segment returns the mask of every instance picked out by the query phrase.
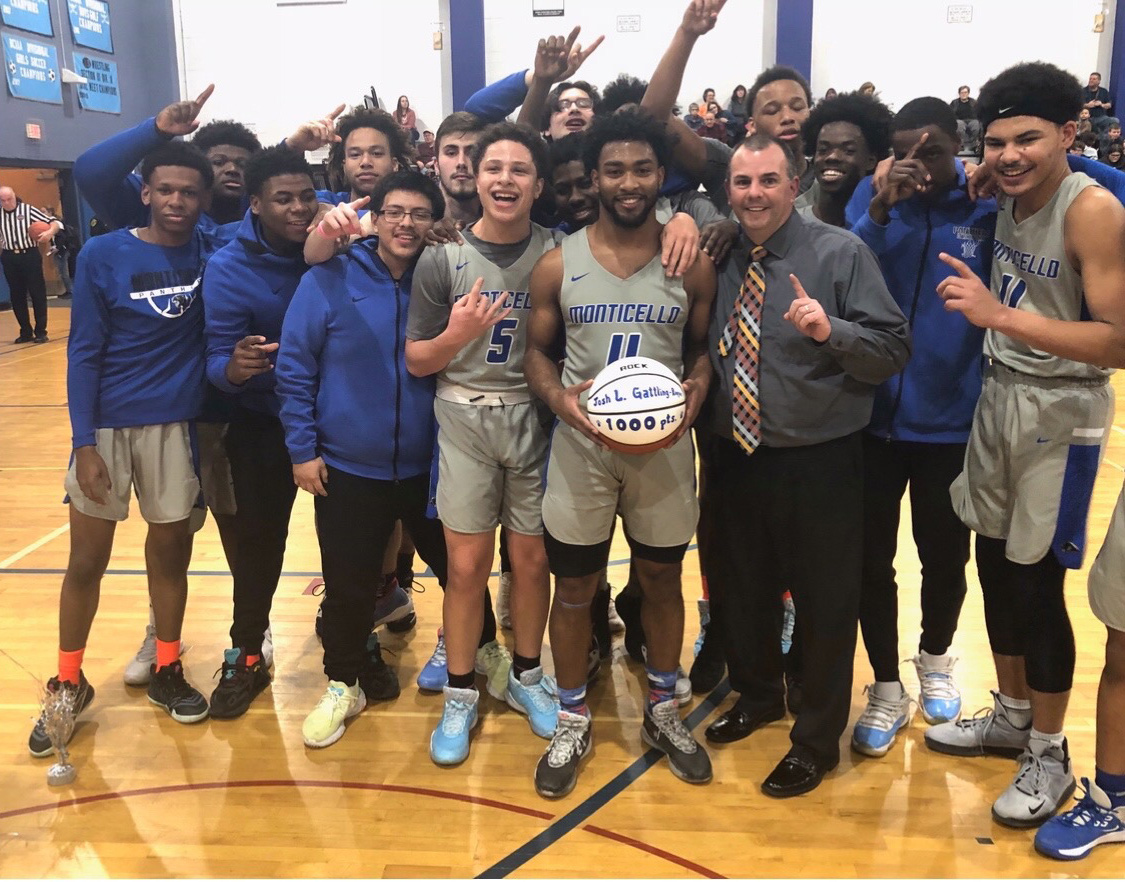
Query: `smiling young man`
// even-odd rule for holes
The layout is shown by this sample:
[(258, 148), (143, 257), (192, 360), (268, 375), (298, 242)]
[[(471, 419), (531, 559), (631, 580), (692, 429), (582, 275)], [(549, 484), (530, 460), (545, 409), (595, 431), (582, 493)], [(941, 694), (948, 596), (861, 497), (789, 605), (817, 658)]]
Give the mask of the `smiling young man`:
[[(548, 691), (540, 657), (549, 604), (549, 575), (543, 542), (541, 474), (547, 451), (547, 436), (522, 370), (531, 270), (540, 256), (557, 244), (554, 234), (530, 221), (531, 206), (542, 190), (547, 162), (546, 145), (537, 134), (521, 126), (501, 122), (484, 130), (472, 154), (483, 216), (462, 234), (464, 241), (426, 250), (414, 279), (405, 353), (411, 374), (438, 377), (434, 409), (439, 427), (438, 514), (444, 525), (451, 572), (443, 604), (444, 646), (448, 675), (442, 719), (430, 740), (431, 759), (444, 766), (459, 763), (468, 756), (470, 731), (479, 720), (474, 668), (487, 676), (489, 693), (528, 716), (534, 733), (549, 738), (556, 728), (557, 704)], [(496, 525), (507, 526), (513, 577), (511, 608), (516, 654), (513, 661), (482, 625), (486, 615), (485, 591), (494, 553)]]
[(1125, 365), (1125, 208), (1090, 178), (1070, 171), (1065, 153), (1075, 137), (1082, 89), (1072, 75), (1044, 62), (1012, 66), (982, 87), (977, 107), (984, 130), (984, 164), (995, 173), (1001, 192), (989, 287), (956, 256), (942, 255), (955, 272), (937, 286), (946, 306), (985, 331), (984, 352), (990, 358), (961, 473), (949, 491), (960, 519), (977, 534), (976, 556), (998, 684), (994, 712), (934, 727), (925, 734), (929, 748), (954, 755), (1000, 754), (1020, 757), (1017, 775), (991, 808), (997, 822), (1020, 829), (1040, 825), (1062, 806), (1076, 787), (1063, 727), (1075, 663), (1075, 644), (1064, 596), (1065, 569), (1081, 567), (1086, 541), (1086, 520), (1094, 482), (1114, 408), (1108, 378), (1112, 368)]
[[(198, 722), (208, 716), (207, 700), (184, 679), (180, 638), (188, 587), (187, 572), (191, 549), (190, 517), (199, 500), (194, 423), (203, 405), (206, 382), (204, 372), (203, 305), (199, 295), (203, 265), (218, 243), (196, 226), (212, 181), (211, 166), (200, 151), (184, 143), (170, 143), (149, 154), (142, 164), (142, 199), (151, 216), (149, 226), (110, 233), (91, 240), (79, 256), (68, 350), (67, 384), (74, 453), (65, 481), (69, 505), (70, 556), (60, 596), (58, 673), (46, 688), (74, 690), (76, 713), (87, 707), (94, 694), (81, 669), (117, 524), (128, 517), (131, 491), (135, 487), (141, 515), (148, 524), (145, 555), (149, 594), (155, 618), (155, 661), (151, 667), (147, 698), (182, 723)], [(54, 751), (40, 719), (29, 738), (29, 751), (37, 757)]]
[(960, 145), (956, 118), (948, 103), (930, 96), (909, 101), (893, 119), (891, 137), (896, 159), (885, 186), (876, 192), (871, 177), (861, 181), (847, 209), (851, 228), (876, 254), (889, 290), (910, 321), (914, 353), (903, 371), (877, 388), (872, 418), (864, 437), (864, 558), (860, 618), (862, 633), (875, 680), (867, 689), (867, 703), (853, 730), (852, 748), (871, 757), (886, 754), (909, 719), (912, 700), (899, 677), (898, 602), (894, 568), (902, 497), (909, 486), (913, 534), (922, 566), (922, 631), (913, 659), (919, 686), (918, 705), (930, 725), (958, 719), (962, 701), (953, 678), (954, 658), (948, 655), (967, 588), (965, 570), (969, 555), (969, 532), (954, 510), (947, 490), (961, 470), (981, 381), (982, 331), (951, 312), (932, 293), (949, 272), (939, 253), (954, 254), (980, 276), (987, 276), (991, 262), (996, 201), (968, 196), (965, 169), (957, 155)]
[(291, 468), (291, 481), (314, 496), (325, 586), (322, 632), (327, 689), (302, 726), (303, 743), (312, 748), (327, 747), (344, 735), (346, 720), (361, 711), (369, 700), (395, 697), (399, 689), (395, 674), (380, 660), (378, 643), (373, 634), (377, 596), (371, 588), (371, 574), (380, 572), (383, 553), (398, 521), (405, 522), (423, 558), (444, 585), (447, 560), (440, 523), (426, 517), (434, 439), (433, 380), (410, 376), (405, 363), (406, 317), (412, 294), (412, 279), (426, 231), (444, 214), (444, 201), (434, 181), (413, 170), (386, 175), (371, 196), (376, 238), (362, 238), (341, 255), (305, 273), (285, 317), (277, 363), (277, 385)]
[(224, 444), (231, 466), (236, 505), (235, 532), (239, 553), (232, 568), (234, 608), (230, 649), (226, 649), (219, 682), (210, 699), (211, 715), (224, 720), (241, 716), (271, 680), (262, 644), (282, 566), (290, 515), (296, 493), (279, 412), (274, 366), (285, 313), (307, 266), (302, 253), (308, 227), (318, 209), (311, 169), (301, 154), (284, 147), (272, 147), (254, 156), (245, 168), (250, 205), (235, 239), (213, 257), (205, 277), (207, 368), (209, 381), (233, 402)]
[(816, 179), (814, 186), (798, 198), (795, 204), (796, 211), (834, 226), (846, 227), (845, 209), (860, 180), (872, 173), (877, 162), (886, 157), (890, 150), (890, 125), (893, 113), (877, 98), (859, 93), (846, 93), (821, 102), (810, 114), (802, 129), (802, 140), (813, 148), (813, 169)]
[[(650, 687), (641, 738), (667, 755), (674, 775), (696, 784), (711, 780), (711, 761), (681, 722), (674, 697), (683, 632), (682, 559), (698, 519), (690, 427), (706, 394), (711, 371), (705, 350), (715, 279), (710, 260), (699, 261), (682, 279), (667, 279), (660, 263), (661, 227), (654, 212), (670, 151), (663, 127), (643, 113), (625, 112), (597, 119), (583, 145), (585, 168), (598, 190), (598, 218), (539, 259), (531, 280), (533, 303), (524, 368), (531, 389), (561, 420), (553, 435), (543, 506), (546, 546), (557, 589), (551, 612), (551, 633), (561, 707), (557, 731), (534, 773), (537, 792), (546, 797), (561, 797), (574, 788), (581, 760), (592, 746), (591, 720), (586, 702), (587, 656), (591, 633), (590, 610), (606, 565), (616, 514), (622, 515), (644, 599), (642, 611), (648, 650), (646, 669)], [(687, 411), (682, 427), (663, 449), (640, 456), (609, 452), (584, 412), (585, 397), (596, 373), (620, 355), (627, 337), (629, 353), (656, 359), (683, 377)], [(648, 305), (645, 321), (626, 321), (614, 306), (632, 303)], [(606, 321), (583, 321), (583, 305), (609, 306)]]
[(336, 120), (336, 134), (339, 139), (331, 144), (327, 166), (337, 182), (348, 189), (341, 191), (316, 191), (319, 201), (334, 205), (344, 202), (353, 202), (365, 196), (371, 196), (379, 180), (394, 171), (410, 166), (406, 136), (390, 114), (377, 109), (358, 107)]

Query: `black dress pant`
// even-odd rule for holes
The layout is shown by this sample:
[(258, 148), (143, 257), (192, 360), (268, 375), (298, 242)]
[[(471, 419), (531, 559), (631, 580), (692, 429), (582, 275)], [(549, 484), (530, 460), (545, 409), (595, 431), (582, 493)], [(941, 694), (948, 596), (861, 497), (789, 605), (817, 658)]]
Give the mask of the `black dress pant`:
[(315, 503), (325, 589), (322, 625), (325, 672), (329, 679), (354, 684), (366, 663), (366, 640), (372, 629), (376, 599), (372, 577), (380, 572), (384, 553), (397, 520), (401, 520), (413, 539), (417, 550), (444, 588), (447, 576), (447, 555), (442, 523), (426, 517), (430, 480), (429, 473), (399, 481), (369, 479), (328, 466), (327, 496), (316, 496)]
[(712, 535), (704, 552), (712, 600), (720, 597), (728, 669), (732, 688), (740, 693), (739, 703), (748, 710), (784, 706), (783, 659), (780, 643), (783, 589), (790, 588), (802, 631), (800, 647), (803, 675), (803, 707), (790, 732), (794, 753), (830, 766), (839, 760), (839, 739), (846, 728), (850, 707), (862, 564), (862, 438), (858, 432), (829, 442), (793, 448), (760, 448), (749, 457), (732, 440), (715, 439), (704, 505), (712, 510)]
[(234, 525), (238, 554), (235, 558), (233, 572), (234, 615), (230, 635), (233, 646), (245, 648), (248, 654), (260, 653), (264, 629), (268, 627), (272, 601), (282, 570), (290, 517), (297, 490), (282, 425), (278, 418), (242, 410), (229, 425), (225, 440), (237, 506)]
[(922, 650), (935, 655), (945, 654), (952, 641), (967, 588), (965, 570), (969, 557), (970, 531), (955, 514), (948, 489), (963, 467), (966, 444), (940, 444), (884, 440), (864, 433), (864, 558), (860, 618), (864, 642), (877, 682), (899, 681), (898, 602), (894, 568), (902, 497), (909, 484), (912, 529), (921, 565)]
[[(21, 337), (40, 336), (47, 334), (47, 303), (45, 279), (43, 274), (42, 257), (37, 247), (23, 252), (3, 251), (0, 255), (4, 276), (10, 290), (12, 309), (20, 329)], [(34, 329), (30, 320), (28, 306), (29, 296), (34, 312)]]

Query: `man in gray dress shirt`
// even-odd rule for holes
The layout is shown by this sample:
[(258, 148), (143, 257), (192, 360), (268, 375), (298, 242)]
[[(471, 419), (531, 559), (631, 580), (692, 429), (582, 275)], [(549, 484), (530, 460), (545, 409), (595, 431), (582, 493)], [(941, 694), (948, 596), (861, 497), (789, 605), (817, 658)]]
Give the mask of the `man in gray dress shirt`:
[[(785, 714), (781, 646), (782, 590), (790, 588), (802, 627), (803, 707), (791, 731), (792, 749), (761, 786), (766, 794), (784, 798), (812, 790), (839, 761), (839, 738), (848, 723), (862, 562), (862, 429), (869, 423), (875, 387), (903, 368), (910, 353), (908, 323), (888, 291), (876, 258), (858, 238), (847, 231), (804, 219), (792, 208), (800, 186), (792, 157), (781, 143), (762, 133), (751, 136), (733, 154), (726, 184), (741, 235), (720, 278), (709, 342), (715, 373), (711, 406), (713, 438), (707, 451), (710, 472), (725, 478), (707, 484), (702, 505), (712, 507), (716, 533), (704, 551), (711, 592), (723, 602), (728, 670), (739, 701), (706, 730), (711, 741), (733, 742)], [(757, 311), (735, 322), (755, 276), (765, 282)], [(764, 247), (751, 267), (751, 250)]]

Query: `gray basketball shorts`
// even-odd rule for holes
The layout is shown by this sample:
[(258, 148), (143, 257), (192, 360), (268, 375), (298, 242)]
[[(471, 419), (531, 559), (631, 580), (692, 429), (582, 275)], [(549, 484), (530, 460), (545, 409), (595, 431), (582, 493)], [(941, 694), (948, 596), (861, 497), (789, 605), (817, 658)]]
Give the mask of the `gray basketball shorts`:
[(456, 403), (436, 398), (434, 408), (438, 426), (439, 467), (436, 500), (438, 515), (444, 526), (459, 533), (477, 533), (493, 531), (499, 523), (519, 534), (541, 535), (543, 531), (542, 510), (542, 477), (548, 442), (533, 402), (504, 405), (477, 405)]
[(1108, 627), (1125, 633), (1125, 485), (1118, 498), (1105, 539), (1090, 571), (1088, 582), (1088, 595), (1091, 608), (1096, 617)]
[(991, 538), (1006, 540), (1006, 558), (1018, 564), (1035, 564), (1051, 551), (1066, 568), (1081, 568), (1086, 544), (1087, 519), (1094, 485), (1113, 415), (1113, 393), (1106, 382), (1029, 376), (995, 364), (987, 369), (968, 444), (963, 471), (950, 487), (951, 501), (960, 519), (973, 531)]
[(200, 471), (204, 497), (208, 509), (218, 515), (234, 515), (236, 511), (236, 503), (229, 459), (226, 452), (225, 441), (228, 423), (197, 422), (196, 427), (199, 446)]
[(687, 545), (695, 531), (700, 513), (695, 481), (694, 452), (690, 431), (671, 447), (646, 454), (623, 454), (601, 449), (572, 427), (560, 421), (552, 435), (543, 503), (543, 524), (554, 539), (570, 545), (587, 546), (605, 542), (611, 534), (614, 517), (620, 513), (629, 537), (644, 545), (659, 548)]

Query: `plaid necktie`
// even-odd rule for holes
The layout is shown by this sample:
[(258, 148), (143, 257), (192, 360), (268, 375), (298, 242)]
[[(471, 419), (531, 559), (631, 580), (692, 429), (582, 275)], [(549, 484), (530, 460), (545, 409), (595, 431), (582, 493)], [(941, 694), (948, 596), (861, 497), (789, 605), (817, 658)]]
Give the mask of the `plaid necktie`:
[(761, 332), (760, 323), (765, 291), (765, 278), (761, 262), (769, 253), (761, 245), (751, 249), (747, 270), (734, 308), (718, 345), (719, 356), (725, 357), (733, 351), (735, 358), (732, 395), (734, 440), (750, 455), (756, 450), (761, 440), (761, 412), (759, 400), (759, 356)]

